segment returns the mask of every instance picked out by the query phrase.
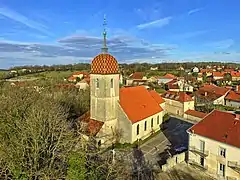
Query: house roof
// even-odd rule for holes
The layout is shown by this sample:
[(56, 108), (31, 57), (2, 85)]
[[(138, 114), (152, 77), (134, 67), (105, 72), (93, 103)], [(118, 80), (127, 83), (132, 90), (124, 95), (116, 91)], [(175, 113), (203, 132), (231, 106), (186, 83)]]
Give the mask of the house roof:
[(144, 73), (142, 72), (135, 72), (129, 76), (131, 77), (129, 78), (134, 79), (142, 79), (144, 75)]
[(80, 123), (81, 129), (81, 131), (87, 135), (91, 135), (93, 136), (97, 135), (97, 134), (100, 130), (102, 127), (104, 123), (105, 122), (95, 120), (90, 118), (90, 111), (87, 112), (78, 118), (78, 123)]
[(162, 77), (166, 78), (173, 79), (177, 77), (172, 74), (167, 74)]
[(165, 102), (163, 98), (154, 90), (150, 90), (149, 92), (151, 95), (155, 100), (158, 104), (161, 104)]
[(236, 115), (228, 112), (224, 112), (216, 110), (214, 110), (201, 121), (189, 129), (190, 132), (218, 141), (224, 143), (240, 148), (240, 135), (239, 137), (240, 131), (240, 120), (235, 119)]
[(134, 123), (138, 122), (146, 118), (162, 111), (164, 110), (159, 106), (159, 105), (155, 99), (151, 94), (145, 87), (141, 86), (136, 86), (134, 87), (124, 87), (120, 89), (120, 105), (128, 117), (131, 122)]
[(235, 71), (231, 71), (231, 76), (234, 77), (240, 77), (240, 72)]
[(228, 89), (223, 87), (219, 87), (215, 85), (209, 85), (205, 84), (203, 87), (199, 88), (199, 90), (194, 93), (199, 97), (201, 97), (201, 98), (206, 100), (213, 101), (221, 97), (222, 96), (223, 96), (230, 90)]
[(224, 77), (225, 73), (223, 72), (213, 72), (213, 76), (216, 77)]
[(186, 102), (193, 101), (192, 97), (190, 96), (185, 92), (178, 92), (168, 91), (161, 95), (163, 98), (169, 99), (181, 102)]
[(206, 113), (201, 112), (194, 110), (190, 110), (190, 109), (186, 111), (185, 114), (190, 115), (196, 117), (203, 118), (208, 114)]
[(75, 81), (76, 79), (76, 77), (72, 76), (71, 75), (68, 79), (68, 81)]
[(215, 93), (217, 95), (221, 95), (221, 96), (225, 95), (228, 91), (229, 90), (223, 87), (219, 87), (215, 85), (210, 84), (210, 85), (205, 84), (203, 87), (199, 88), (200, 91)]
[(240, 94), (237, 93), (231, 90), (227, 95), (225, 98), (225, 99), (237, 102), (240, 102)]

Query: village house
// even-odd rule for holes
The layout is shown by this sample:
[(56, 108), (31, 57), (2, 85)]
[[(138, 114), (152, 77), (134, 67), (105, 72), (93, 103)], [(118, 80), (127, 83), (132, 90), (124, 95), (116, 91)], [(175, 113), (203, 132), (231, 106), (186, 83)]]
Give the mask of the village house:
[(225, 105), (228, 106), (238, 108), (240, 109), (240, 93), (238, 93), (235, 91), (232, 90), (226, 95), (225, 100)]
[(74, 72), (68, 79), (68, 81), (72, 82), (76, 82), (79, 77), (79, 80), (82, 80), (84, 78), (89, 78), (89, 74), (86, 72)]
[[(119, 68), (117, 60), (113, 56), (108, 53), (108, 49), (106, 45), (106, 32), (104, 32), (104, 46), (102, 49), (102, 53), (98, 55), (92, 60), (90, 76), (90, 111), (81, 116), (78, 120), (82, 133), (88, 136), (94, 136), (94, 138), (98, 143), (98, 145), (107, 146), (117, 142), (126, 143), (132, 143), (141, 139), (144, 139), (148, 137), (153, 133), (159, 130), (163, 119), (163, 103), (165, 103), (161, 96), (157, 94), (153, 91), (149, 91), (142, 86), (130, 87), (119, 87)], [(134, 75), (131, 79), (143, 79), (142, 75), (138, 77)]]
[(210, 103), (217, 105), (225, 105), (225, 101), (224, 99), (227, 94), (230, 90), (226, 88), (222, 87), (219, 87), (215, 85), (211, 84), (210, 85), (206, 84), (201, 87), (200, 87), (198, 91), (195, 92), (196, 105), (203, 105)]
[(184, 79), (179, 80), (175, 79), (167, 83), (167, 86), (169, 91), (182, 92), (193, 92), (193, 86), (189, 85), (191, 84), (186, 83)]
[(185, 112), (190, 109), (194, 110), (194, 99), (189, 95), (185, 92), (176, 92), (168, 91), (160, 96), (165, 100), (165, 111), (170, 114), (174, 115), (181, 116), (183, 117)]
[(213, 79), (216, 80), (223, 79), (225, 74), (224, 72), (213, 72)]
[(151, 67), (150, 70), (154, 71), (158, 70), (158, 69), (157, 65), (156, 67)]
[(198, 67), (194, 67), (192, 70), (193, 73), (199, 73), (199, 68)]
[(233, 81), (240, 81), (240, 72), (238, 71), (231, 71), (232, 82)]
[(165, 84), (177, 78), (177, 77), (171, 74), (167, 74), (161, 77), (158, 77), (158, 84), (160, 85), (161, 84)]
[(232, 113), (227, 112), (223, 112), (216, 110), (214, 110), (201, 121), (193, 126), (187, 131), (189, 135), (188, 159), (188, 163), (205, 171), (212, 174), (218, 179), (223, 179), (240, 180), (240, 135), (239, 137), (240, 129), (240, 115)]
[(130, 78), (126, 80), (126, 85), (129, 86), (138, 85), (142, 85), (147, 82), (147, 77), (143, 75), (145, 74), (142, 72), (135, 72), (133, 73), (128, 77)]
[(75, 86), (78, 88), (80, 89), (78, 90), (87, 90), (85, 89), (89, 88), (90, 82), (90, 77), (87, 77), (81, 80), (82, 81), (77, 82)]

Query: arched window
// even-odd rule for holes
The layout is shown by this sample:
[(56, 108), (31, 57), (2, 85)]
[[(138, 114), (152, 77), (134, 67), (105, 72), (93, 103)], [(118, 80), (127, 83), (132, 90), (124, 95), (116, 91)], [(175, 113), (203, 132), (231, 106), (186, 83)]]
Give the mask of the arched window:
[(111, 79), (111, 88), (113, 88), (113, 79)]
[(137, 126), (137, 136), (139, 133), (139, 123)]
[(146, 132), (147, 128), (147, 121), (145, 121), (144, 129)]
[(159, 124), (159, 114), (157, 117), (157, 124)]
[(153, 127), (153, 117), (151, 120), (151, 127)]
[(97, 77), (96, 82), (96, 88), (99, 88), (99, 79)]

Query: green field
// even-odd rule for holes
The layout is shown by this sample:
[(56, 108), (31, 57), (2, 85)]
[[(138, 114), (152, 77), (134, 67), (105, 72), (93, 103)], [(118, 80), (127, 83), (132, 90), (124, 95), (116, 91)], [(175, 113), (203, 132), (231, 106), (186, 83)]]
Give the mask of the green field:
[(51, 79), (64, 80), (64, 78), (68, 78), (73, 72), (74, 71), (46, 71), (48, 72), (43, 72), (31, 74), (26, 74), (28, 75), (19, 76), (11, 79), (22, 79), (20, 80), (27, 79)]

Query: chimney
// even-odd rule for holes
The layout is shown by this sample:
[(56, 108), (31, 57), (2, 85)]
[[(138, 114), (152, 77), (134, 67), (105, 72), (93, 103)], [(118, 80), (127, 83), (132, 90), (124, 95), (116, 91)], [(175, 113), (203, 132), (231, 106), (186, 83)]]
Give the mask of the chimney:
[(235, 114), (235, 120), (240, 120), (240, 114)]
[(207, 92), (205, 92), (205, 96), (207, 96)]

